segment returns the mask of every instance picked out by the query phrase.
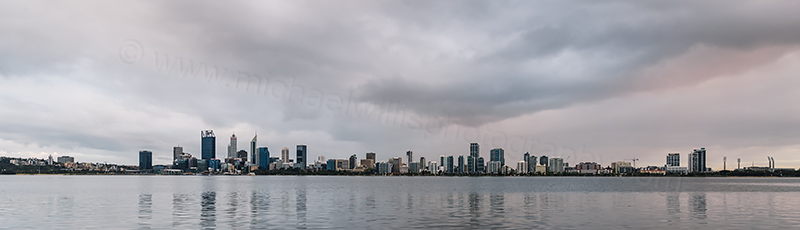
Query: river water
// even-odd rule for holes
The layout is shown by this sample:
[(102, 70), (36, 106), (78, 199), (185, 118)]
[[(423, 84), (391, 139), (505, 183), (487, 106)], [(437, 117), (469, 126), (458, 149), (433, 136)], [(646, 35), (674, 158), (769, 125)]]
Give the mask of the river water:
[(357, 176), (47, 176), (14, 175), (0, 177), (0, 229), (99, 229), (296, 229), (415, 229), (419, 228), (492, 229), (712, 229), (800, 229), (800, 179), (788, 178), (650, 178), (572, 177), (379, 177)]

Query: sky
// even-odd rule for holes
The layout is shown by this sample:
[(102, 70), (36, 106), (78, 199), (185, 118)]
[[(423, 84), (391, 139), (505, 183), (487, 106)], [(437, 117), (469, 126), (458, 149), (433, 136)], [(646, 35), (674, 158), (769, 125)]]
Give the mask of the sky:
[(740, 157), (742, 166), (767, 165), (767, 156), (773, 157), (778, 168), (800, 168), (800, 1), (555, 1), (278, 1), (0, 1), (0, 155), (18, 157), (74, 156), (76, 161), (137, 164), (139, 150), (152, 150), (155, 164), (170, 164), (173, 146), (182, 146), (186, 152), (200, 156), (200, 130), (213, 130), (217, 137), (217, 157), (225, 157), (230, 135), (238, 136), (238, 149), (249, 149), (248, 143), (257, 132), (259, 146), (268, 146), (273, 156), (286, 146), (293, 151), (298, 144), (307, 144), (310, 160), (322, 155), (330, 159), (375, 152), (379, 161), (405, 155), (406, 150), (435, 161), (442, 155), (469, 155), (469, 142), (479, 142), (481, 156), (488, 159), (490, 148), (504, 148), (507, 163), (520, 161), (524, 153), (564, 158), (568, 163), (597, 162), (604, 166), (637, 158), (637, 166), (665, 164), (667, 153), (680, 153), (682, 166), (693, 149), (706, 148), (709, 168), (723, 169), (723, 157), (728, 157), (727, 169), (733, 168)]

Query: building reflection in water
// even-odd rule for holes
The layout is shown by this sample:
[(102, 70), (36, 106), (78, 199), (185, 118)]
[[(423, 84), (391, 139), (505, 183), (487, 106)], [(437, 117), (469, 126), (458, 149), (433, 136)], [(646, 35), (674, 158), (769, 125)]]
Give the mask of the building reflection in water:
[(470, 219), (470, 225), (474, 226), (478, 226), (480, 223), (480, 219), (481, 215), (480, 210), (481, 195), (477, 193), (471, 193), (468, 195), (469, 213), (471, 218)]
[(139, 194), (139, 208), (138, 212), (139, 226), (141, 228), (150, 228), (151, 224), (152, 216), (152, 194)]
[[(307, 208), (306, 204), (307, 200), (306, 189), (305, 184), (298, 186), (296, 193), (296, 211), (297, 221), (296, 225), (298, 229), (307, 229)], [(352, 206), (355, 202), (351, 202)]]
[(177, 194), (173, 194), (173, 212), (172, 216), (173, 222), (172, 228), (188, 228), (182, 225), (185, 225), (189, 223), (187, 222), (193, 218), (190, 218), (188, 213), (187, 202), (191, 199), (188, 195), (184, 194), (179, 194), (175, 193)]
[(204, 229), (211, 229), (216, 228), (216, 192), (210, 191), (206, 191), (201, 194), (201, 208), (200, 223), (200, 227)]
[(666, 196), (666, 203), (667, 213), (671, 215), (680, 213), (680, 194), (679, 192), (675, 192), (673, 193), (668, 193)]
[(254, 191), (251, 194), (251, 198), (250, 202), (251, 206), (250, 210), (251, 216), (251, 227), (255, 228), (256, 227), (266, 227), (267, 221), (266, 216), (268, 215), (270, 202), (268, 194), (261, 193)]
[(701, 219), (706, 219), (707, 217), (707, 205), (706, 194), (704, 193), (695, 193), (691, 195), (690, 204), (691, 210), (690, 215), (692, 218)]

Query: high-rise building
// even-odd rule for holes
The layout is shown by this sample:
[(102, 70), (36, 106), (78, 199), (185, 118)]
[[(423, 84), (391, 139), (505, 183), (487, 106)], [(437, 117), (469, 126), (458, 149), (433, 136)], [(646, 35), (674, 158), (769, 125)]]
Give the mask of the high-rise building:
[(307, 146), (305, 145), (297, 145), (296, 154), (296, 163), (299, 164), (300, 167), (298, 168), (304, 169), (306, 168), (307, 162)]
[(183, 153), (183, 148), (180, 146), (175, 146), (177, 147), (173, 147), (173, 162), (179, 158)]
[(454, 173), (454, 165), (455, 167), (454, 157), (452, 156), (446, 156), (445, 159), (446, 159), (446, 163), (445, 165), (447, 173)]
[(413, 152), (410, 150), (409, 149), (406, 153), (407, 158), (408, 162), (409, 163), (413, 162)]
[(377, 162), (376, 159), (376, 154), (373, 152), (369, 152), (367, 153), (366, 154), (366, 159), (371, 159), (376, 162)]
[(152, 151), (143, 150), (139, 152), (139, 170), (151, 170), (153, 169), (152, 160)]
[(420, 157), (420, 166), (421, 170), (425, 170), (428, 165), (427, 166), (426, 158), (424, 157)]
[(391, 172), (394, 173), (399, 173), (400, 171), (400, 167), (402, 164), (402, 158), (400, 157), (389, 158), (389, 163), (392, 164)]
[(251, 165), (257, 165), (256, 156), (257, 158), (257, 135), (256, 133), (250, 143), (250, 157), (249, 161)]
[(234, 133), (232, 135), (230, 138), (230, 143), (228, 146), (228, 151), (227, 158), (236, 158), (236, 154), (238, 146), (237, 145), (237, 138)]
[(201, 150), (201, 159), (204, 159), (209, 160), (215, 158), (216, 158), (216, 145), (215, 136), (213, 132), (213, 130), (205, 130), (201, 131), (201, 138), (202, 143)]
[(529, 167), (528, 172), (535, 172), (535, 168), (538, 163), (537, 161), (537, 157), (533, 155), (531, 155), (526, 158), (526, 162), (527, 161)]
[(708, 170), (706, 166), (706, 151), (705, 147), (700, 149), (694, 149), (692, 153), (689, 154), (689, 168), (689, 172), (707, 172)]
[(289, 149), (287, 147), (283, 147), (281, 150), (281, 160), (284, 162), (289, 162)]
[[(480, 146), (476, 143), (469, 143), (469, 156), (472, 157), (472, 166), (468, 167), (466, 171), (473, 173), (478, 171), (478, 157), (480, 157)], [(467, 166), (469, 166), (470, 162), (469, 161), (470, 157), (467, 157)]]
[(459, 155), (456, 162), (456, 173), (462, 174), (466, 172), (465, 169), (465, 159), (463, 155)]
[(260, 167), (258, 168), (269, 169), (270, 159), (270, 154), (268, 148), (269, 147), (259, 147), (258, 150), (258, 164), (256, 164)]
[(564, 172), (565, 168), (564, 162), (562, 158), (550, 158), (549, 161), (548, 171), (555, 173), (559, 173)]
[(667, 159), (666, 165), (669, 166), (680, 166), (680, 158), (679, 153), (668, 153), (667, 157), (666, 161)]
[(349, 158), (349, 169), (355, 169), (358, 165), (357, 157), (356, 154), (352, 154)]
[(237, 154), (236, 158), (240, 158), (243, 162), (248, 162), (248, 152), (244, 150), (240, 150), (236, 152), (238, 153)]
[(476, 172), (479, 173), (484, 173), (485, 171), (485, 167), (484, 158), (482, 157), (478, 157), (476, 161)]
[(544, 165), (545, 167), (549, 167), (549, 160), (547, 156), (540, 156), (539, 159), (539, 163), (540, 165)]
[[(524, 174), (529, 173), (529, 166), (527, 161), (519, 161), (517, 165), (517, 169), (516, 169), (518, 174)], [(527, 156), (527, 153), (526, 154)]]
[(489, 163), (488, 161), (487, 169), (486, 173), (491, 174), (496, 174), (500, 172), (500, 168), (502, 167), (501, 162), (497, 161), (490, 161)]
[(490, 150), (490, 162), (493, 161), (501, 162), (500, 163), (501, 165), (499, 166), (505, 166), (504, 151), (502, 148), (495, 148)]

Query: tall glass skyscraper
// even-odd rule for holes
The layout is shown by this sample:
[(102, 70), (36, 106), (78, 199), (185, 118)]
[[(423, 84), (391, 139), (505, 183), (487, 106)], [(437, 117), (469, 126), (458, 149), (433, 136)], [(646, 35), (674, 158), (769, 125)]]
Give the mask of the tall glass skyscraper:
[(216, 150), (215, 140), (215, 136), (213, 132), (213, 130), (205, 130), (201, 131), (201, 142), (202, 146), (201, 151), (201, 159), (204, 159), (209, 160), (215, 158), (216, 158), (215, 150)]
[(501, 148), (495, 148), (491, 150), (490, 151), (490, 162), (493, 161), (500, 162), (501, 165), (499, 166), (505, 166), (504, 150)]
[(307, 146), (305, 145), (297, 145), (296, 155), (296, 163), (299, 164), (301, 169), (305, 169), (307, 164)]
[(139, 152), (139, 170), (151, 170), (153, 169), (152, 162), (152, 151), (143, 150)]
[(250, 143), (250, 149), (251, 149), (250, 153), (251, 159), (248, 161), (252, 164), (250, 165), (257, 165), (257, 160), (256, 162), (257, 154), (257, 135), (256, 133)]
[(470, 143), (470, 154), (468, 158), (467, 159), (467, 164), (468, 166), (467, 171), (471, 173), (473, 173), (479, 171), (477, 167), (477, 161), (479, 157), (479, 144), (477, 143)]
[(268, 148), (269, 147), (261, 147), (259, 148), (258, 149), (258, 164), (259, 168), (269, 169), (270, 159), (270, 154)]

